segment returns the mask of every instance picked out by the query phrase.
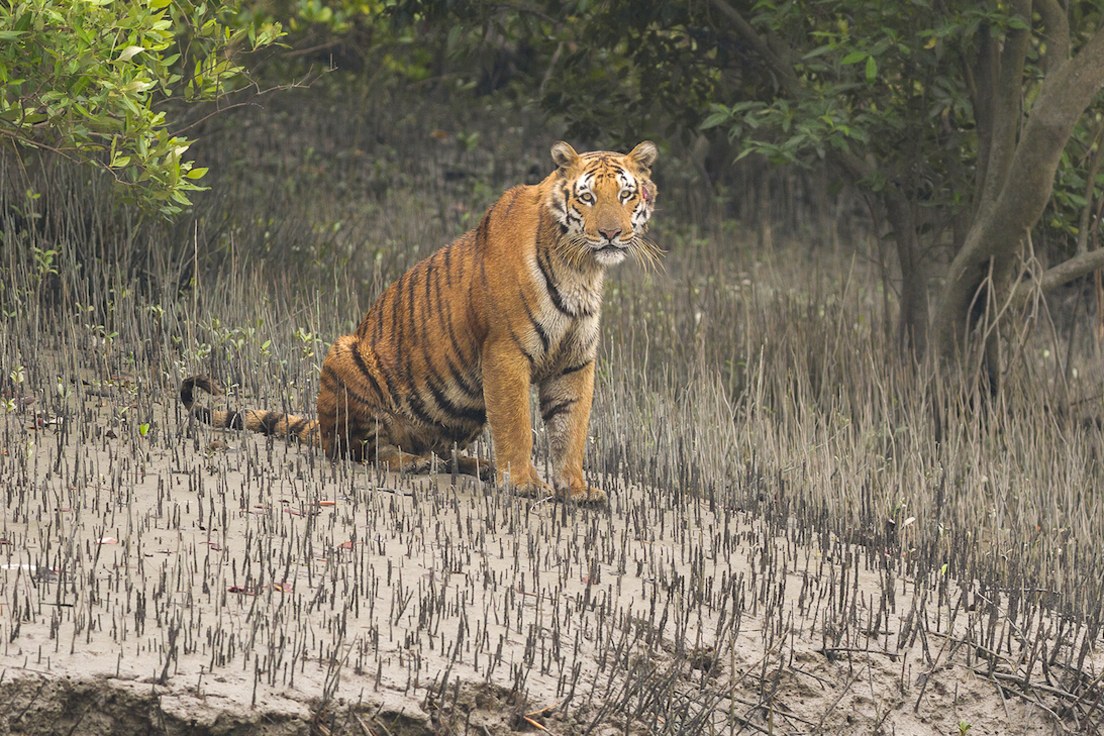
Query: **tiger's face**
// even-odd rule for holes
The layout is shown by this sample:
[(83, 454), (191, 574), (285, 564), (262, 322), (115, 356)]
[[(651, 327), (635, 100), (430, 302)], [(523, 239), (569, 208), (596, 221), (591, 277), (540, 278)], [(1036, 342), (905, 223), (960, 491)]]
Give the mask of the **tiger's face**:
[(643, 141), (627, 155), (603, 151), (579, 154), (567, 143), (560, 141), (551, 148), (552, 159), (558, 166), (558, 180), (553, 188), (551, 207), (565, 237), (575, 245), (581, 258), (587, 256), (601, 266), (615, 265), (631, 254), (651, 260), (655, 259), (656, 247), (644, 238), (654, 206), (657, 190), (650, 177), (651, 167), (657, 156), (657, 148), (649, 141)]

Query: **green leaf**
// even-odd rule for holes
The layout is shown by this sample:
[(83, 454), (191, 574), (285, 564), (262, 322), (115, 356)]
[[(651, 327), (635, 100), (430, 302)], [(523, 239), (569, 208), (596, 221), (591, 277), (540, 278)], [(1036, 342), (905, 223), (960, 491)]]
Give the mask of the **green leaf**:
[(204, 177), (208, 170), (208, 167), (195, 167), (187, 172), (185, 176), (189, 179), (197, 180)]
[(125, 62), (130, 60), (137, 54), (145, 50), (144, 47), (136, 45), (132, 45), (125, 48), (118, 56), (117, 61)]
[(706, 117), (699, 126), (699, 129), (704, 130), (716, 127), (730, 120), (731, 118), (731, 111), (727, 110), (717, 110)]
[(860, 62), (869, 57), (868, 53), (864, 51), (853, 51), (845, 55), (841, 60), (841, 64), (848, 65), (852, 65)]
[(877, 78), (878, 67), (877, 62), (874, 56), (868, 56), (866, 60), (865, 69), (865, 75), (867, 83), (873, 83)]
[(801, 58), (804, 61), (811, 60), (831, 51), (835, 50), (835, 46), (831, 44), (827, 44), (818, 47), (804, 54)]

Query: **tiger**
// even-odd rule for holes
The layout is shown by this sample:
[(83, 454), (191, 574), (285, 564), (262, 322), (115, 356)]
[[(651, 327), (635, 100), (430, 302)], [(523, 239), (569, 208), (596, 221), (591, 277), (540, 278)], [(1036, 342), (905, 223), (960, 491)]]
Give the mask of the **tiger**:
[[(658, 148), (645, 140), (626, 154), (607, 151), (579, 152), (562, 140), (550, 148), (554, 170), (538, 184), (511, 187), (486, 211), (475, 228), (411, 267), (381, 294), (352, 333), (338, 338), (328, 350), (321, 367), (315, 419), (256, 409), (214, 411), (195, 404), (196, 387), (217, 395), (219, 385), (206, 376), (192, 376), (181, 383), (180, 399), (189, 415), (213, 427), (245, 429), (321, 446), (328, 457), (375, 461), (392, 471), (425, 472), (434, 467), (487, 477), (523, 496), (551, 497), (578, 503), (608, 503), (606, 493), (588, 484), (583, 467), (594, 388), (605, 271), (630, 257), (649, 265), (658, 263), (662, 250), (646, 235), (658, 192), (651, 175)], [(547, 483), (534, 466), (530, 397), (535, 384), (548, 443)], [(495, 464), (461, 453), (489, 426)]]

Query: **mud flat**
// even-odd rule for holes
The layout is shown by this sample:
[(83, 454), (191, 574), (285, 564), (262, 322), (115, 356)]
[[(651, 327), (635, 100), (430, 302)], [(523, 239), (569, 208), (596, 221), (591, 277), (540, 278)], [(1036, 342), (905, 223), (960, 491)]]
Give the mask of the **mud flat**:
[[(468, 478), (382, 476), (369, 467), (330, 463), (308, 449), (262, 438), (192, 426), (168, 400), (147, 417), (120, 415), (110, 391), (82, 397), (83, 409), (64, 419), (36, 416), (31, 407), (0, 416), (0, 482), (4, 495), (0, 533), (0, 734), (475, 734), (481, 736), (520, 732), (603, 735), (656, 733), (1009, 734), (1096, 732), (1100, 706), (1084, 694), (1099, 691), (1097, 641), (1030, 602), (955, 580), (938, 569), (921, 579), (898, 576), (903, 547), (867, 551), (735, 509), (711, 507), (684, 489), (645, 489), (606, 479), (612, 506), (601, 511), (507, 496)], [(1063, 684), (1073, 676), (1090, 685), (1077, 697)]]

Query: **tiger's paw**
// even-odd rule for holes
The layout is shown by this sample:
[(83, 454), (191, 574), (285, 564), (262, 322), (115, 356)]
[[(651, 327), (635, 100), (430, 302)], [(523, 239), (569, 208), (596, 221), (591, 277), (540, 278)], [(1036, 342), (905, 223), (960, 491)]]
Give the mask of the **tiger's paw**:
[(557, 496), (563, 500), (583, 505), (603, 506), (608, 505), (608, 498), (606, 493), (600, 489), (584, 484), (577, 486), (573, 486), (566, 489), (557, 491)]
[(515, 495), (526, 498), (539, 499), (554, 498), (555, 494), (552, 487), (542, 482), (536, 483), (527, 483), (522, 485), (510, 484), (509, 487)]
[(453, 457), (449, 461), (448, 469), (453, 470), (460, 474), (476, 476), (485, 481), (492, 481), (495, 477), (495, 470), (493, 464), (485, 458), (458, 453), (454, 453)]
[(496, 473), (496, 480), (499, 487), (508, 489), (518, 496), (530, 498), (545, 498), (555, 496), (554, 489), (542, 480), (532, 467), (528, 471), (520, 473), (515, 476), (509, 473)]

